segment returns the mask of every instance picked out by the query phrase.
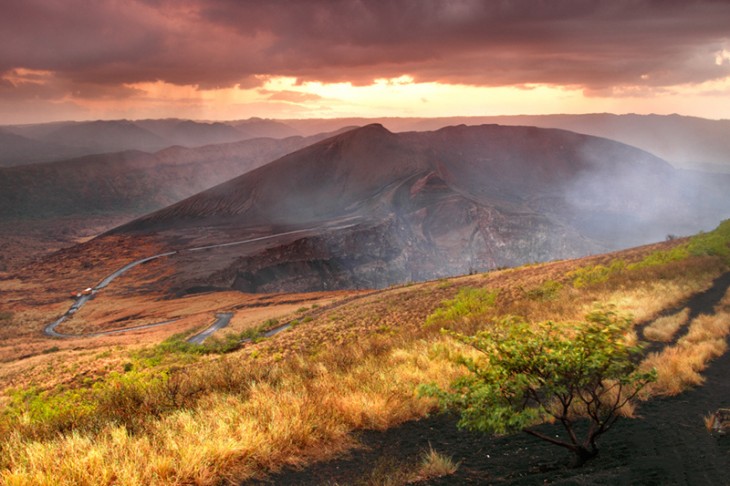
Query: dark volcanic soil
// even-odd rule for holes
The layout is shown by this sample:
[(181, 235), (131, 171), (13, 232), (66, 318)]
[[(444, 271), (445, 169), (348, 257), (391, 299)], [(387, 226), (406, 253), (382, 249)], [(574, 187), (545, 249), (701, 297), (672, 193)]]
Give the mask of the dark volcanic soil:
[[(469, 484), (530, 485), (545, 484), (576, 485), (730, 485), (730, 436), (711, 436), (704, 427), (703, 417), (718, 408), (730, 406), (730, 352), (711, 363), (705, 374), (705, 385), (675, 397), (655, 400), (641, 405), (638, 419), (618, 421), (614, 428), (599, 440), (600, 456), (579, 469), (569, 468), (571, 456), (567, 451), (523, 434), (499, 438), (457, 430), (455, 417), (443, 415), (406, 423), (399, 427), (382, 432), (365, 431), (359, 436), (364, 448), (353, 452), (348, 457), (314, 465), (303, 470), (286, 470), (263, 481), (248, 481), (245, 485), (264, 484), (310, 485), (333, 484), (383, 484), (392, 475), (405, 468), (416, 469), (421, 454), (430, 447), (460, 463), (455, 475), (418, 483), (434, 485)], [(718, 290), (716, 285), (707, 291), (692, 298), (693, 310), (712, 314)], [(727, 292), (730, 274), (726, 274), (716, 282)], [(546, 425), (543, 430), (562, 435), (562, 429)]]

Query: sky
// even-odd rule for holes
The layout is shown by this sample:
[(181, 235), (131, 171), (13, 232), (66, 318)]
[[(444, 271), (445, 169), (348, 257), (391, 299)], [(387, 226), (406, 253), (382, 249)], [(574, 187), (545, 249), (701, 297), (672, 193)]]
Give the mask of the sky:
[(674, 113), (716, 119), (730, 119), (730, 1), (670, 0), (62, 0), (0, 0), (0, 124), (32, 123), (62, 120), (170, 118), (225, 120), (252, 118), (310, 118), (406, 116), (474, 116), (563, 113)]

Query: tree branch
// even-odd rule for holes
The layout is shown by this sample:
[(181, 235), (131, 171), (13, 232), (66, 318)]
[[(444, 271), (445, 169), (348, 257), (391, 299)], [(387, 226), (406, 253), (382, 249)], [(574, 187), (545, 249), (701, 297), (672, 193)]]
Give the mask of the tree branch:
[(543, 440), (562, 447), (568, 449), (573, 452), (577, 451), (579, 447), (577, 444), (573, 444), (563, 441), (554, 438), (536, 431), (526, 428), (522, 430), (528, 434)]

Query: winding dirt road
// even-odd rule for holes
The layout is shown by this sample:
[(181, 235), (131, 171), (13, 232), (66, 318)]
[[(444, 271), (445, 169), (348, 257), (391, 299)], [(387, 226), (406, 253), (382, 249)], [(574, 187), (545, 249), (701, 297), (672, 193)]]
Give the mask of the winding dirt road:
[[(237, 241), (178, 250), (157, 254), (134, 261), (118, 269), (106, 277), (91, 289), (91, 293), (87, 295), (82, 295), (74, 302), (66, 313), (45, 327), (43, 332), (49, 337), (62, 338), (94, 337), (115, 334), (156, 327), (176, 322), (176, 320), (170, 320), (162, 322), (94, 333), (80, 334), (67, 334), (56, 331), (58, 326), (73, 315), (99, 292), (110, 284), (114, 280), (138, 265), (157, 259), (187, 252), (192, 252), (240, 245), (297, 234), (325, 230), (340, 230), (355, 226), (356, 222), (343, 225), (335, 226), (323, 226), (289, 231), (266, 236)], [(233, 313), (222, 313), (217, 315), (217, 319), (209, 328), (190, 338), (189, 342), (200, 344), (217, 330), (228, 325)], [(284, 329), (277, 328), (276, 333)]]
[(200, 345), (211, 335), (218, 330), (228, 325), (230, 321), (234, 314), (230, 312), (222, 313), (216, 315), (216, 321), (209, 327), (203, 331), (189, 338), (187, 342)]

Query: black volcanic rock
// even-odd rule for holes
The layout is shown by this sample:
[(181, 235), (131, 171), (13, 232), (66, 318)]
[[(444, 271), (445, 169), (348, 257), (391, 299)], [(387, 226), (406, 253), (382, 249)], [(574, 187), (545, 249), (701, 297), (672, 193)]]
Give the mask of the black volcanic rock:
[(209, 227), (217, 236), (246, 234), (246, 229), (274, 225), (281, 229), (306, 228), (308, 236), (262, 249), (228, 253), (229, 262), (196, 284), (256, 291), (295, 290), (354, 287), (375, 287), (529, 262), (583, 255), (587, 253), (654, 241), (670, 233), (693, 232), (726, 216), (729, 204), (718, 204), (717, 214), (697, 214), (698, 207), (679, 195), (686, 189), (678, 172), (660, 158), (620, 143), (560, 130), (490, 125), (449, 127), (433, 132), (393, 134), (379, 125), (369, 125), (316, 143), (255, 170), (115, 230), (119, 232), (155, 232), (174, 241), (188, 233), (204, 234)]

